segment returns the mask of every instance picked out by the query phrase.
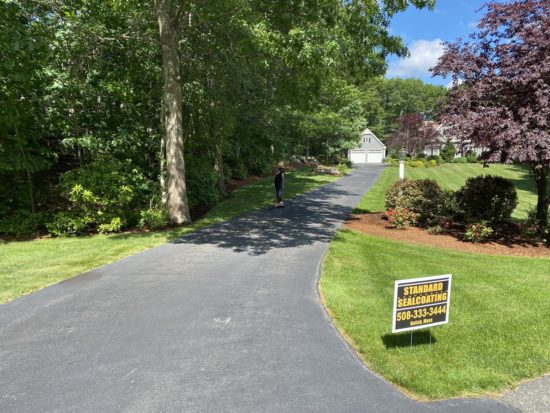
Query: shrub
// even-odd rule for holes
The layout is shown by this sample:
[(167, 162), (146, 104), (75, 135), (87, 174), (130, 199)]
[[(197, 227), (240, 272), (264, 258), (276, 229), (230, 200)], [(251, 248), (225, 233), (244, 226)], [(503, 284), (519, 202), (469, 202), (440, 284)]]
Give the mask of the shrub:
[(436, 161), (438, 165), (443, 163), (444, 162), (440, 155), (431, 155), (426, 158), (429, 161), (434, 160)]
[(517, 204), (517, 192), (512, 182), (499, 176), (483, 175), (482, 176), (472, 177), (467, 180), (465, 184), (456, 194), (458, 204), (464, 212), (466, 220), (473, 222), (487, 221), (493, 224), (501, 224), (509, 220), (512, 213)]
[(217, 175), (215, 171), (208, 162), (194, 159), (189, 161), (189, 166), (187, 169), (186, 179), (187, 185), (189, 209), (200, 205), (203, 206), (212, 206), (218, 203), (221, 197), (221, 195), (216, 186), (217, 179)]
[(441, 234), (443, 231), (443, 229), (441, 225), (434, 225), (436, 226), (431, 226), (426, 229), (426, 233), (427, 232), (430, 234)]
[(466, 164), (468, 161), (467, 157), (457, 157), (453, 159), (453, 163)]
[(444, 202), (442, 214), (445, 218), (455, 221), (462, 222), (464, 219), (464, 212), (461, 208), (457, 200), (456, 193), (450, 190), (444, 190)]
[(428, 161), (427, 160), (426, 167), (430, 168), (434, 168), (434, 167), (438, 166), (438, 164), (436, 160), (432, 159)]
[(240, 180), (245, 179), (248, 175), (248, 171), (244, 161), (243, 161), (239, 159), (231, 162), (229, 162), (230, 169), (231, 173), (231, 178), (234, 179)]
[(98, 227), (98, 232), (104, 234), (106, 234), (120, 231), (123, 226), (123, 222), (121, 218), (120, 217), (116, 217), (111, 219), (112, 220), (108, 223), (100, 224)]
[(469, 151), (466, 157), (468, 163), (476, 163), (478, 158), (477, 154), (475, 152), (471, 151)]
[(156, 230), (164, 228), (169, 225), (169, 219), (168, 214), (165, 208), (161, 206), (157, 206), (141, 211), (140, 214), (141, 217), (138, 224), (139, 228), (144, 229)]
[(399, 165), (399, 160), (397, 159), (391, 159), (390, 162), (390, 166), (393, 167), (398, 167)]
[(403, 179), (405, 180), (399, 180), (390, 187), (386, 194), (385, 203), (387, 208), (398, 208), (396, 207), (406, 208), (417, 214), (417, 221), (420, 226), (428, 226), (437, 223), (442, 216), (444, 210), (445, 200), (445, 194), (436, 181), (431, 179), (413, 180)]
[(491, 227), (487, 226), (483, 223), (474, 223), (472, 224), (468, 224), (464, 237), (464, 240), (470, 242), (483, 242), (493, 233), (493, 229)]
[(139, 212), (154, 189), (155, 184), (149, 180), (136, 168), (129, 162), (124, 162), (108, 157), (104, 157), (84, 166), (68, 172), (62, 176), (60, 187), (65, 198), (70, 202), (69, 211), (55, 217), (50, 226), (57, 236), (66, 230), (68, 234), (78, 234), (84, 230), (95, 231), (103, 224), (111, 225), (114, 218), (120, 218), (123, 223), (130, 225), (136, 225)]
[(440, 153), (440, 155), (444, 162), (452, 162), (454, 158), (456, 153), (456, 149), (455, 145), (449, 142), (445, 144)]
[(3, 234), (16, 237), (30, 236), (35, 235), (46, 229), (45, 224), (48, 221), (50, 217), (48, 213), (42, 212), (29, 213), (28, 211), (20, 210), (13, 213), (9, 216), (1, 220), (0, 221), (0, 234)]
[(391, 225), (399, 229), (403, 229), (410, 225), (415, 223), (417, 218), (415, 213), (406, 208), (396, 207), (398, 208), (389, 208), (385, 213), (388, 220)]
[(414, 160), (407, 162), (407, 166), (414, 168), (421, 168), (425, 166), (424, 162), (421, 160)]
[(55, 215), (53, 220), (45, 225), (50, 235), (57, 236), (81, 235), (90, 231), (93, 224), (91, 217), (81, 217), (65, 212), (60, 212)]
[(522, 225), (522, 237), (532, 243), (550, 243), (550, 233), (547, 228), (550, 228), (550, 217), (546, 228), (541, 228), (539, 225), (538, 220), (536, 216), (537, 212), (536, 207), (527, 211), (528, 217)]

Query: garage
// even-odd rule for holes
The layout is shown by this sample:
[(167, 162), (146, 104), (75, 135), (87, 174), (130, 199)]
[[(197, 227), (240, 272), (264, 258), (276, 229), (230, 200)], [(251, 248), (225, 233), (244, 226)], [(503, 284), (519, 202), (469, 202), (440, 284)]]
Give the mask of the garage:
[(356, 163), (365, 163), (366, 161), (366, 154), (365, 150), (351, 150), (350, 157), (351, 161), (355, 164)]
[(367, 163), (382, 163), (383, 159), (383, 151), (381, 150), (368, 150), (367, 153)]
[(386, 155), (386, 146), (367, 128), (361, 134), (358, 144), (355, 148), (349, 150), (348, 155), (348, 159), (352, 161), (355, 164), (378, 164), (382, 163)]

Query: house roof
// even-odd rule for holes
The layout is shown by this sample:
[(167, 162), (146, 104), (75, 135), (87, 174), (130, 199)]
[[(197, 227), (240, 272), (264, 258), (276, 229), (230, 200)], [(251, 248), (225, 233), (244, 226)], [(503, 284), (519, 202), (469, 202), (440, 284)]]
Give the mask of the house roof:
[(386, 148), (386, 146), (384, 144), (370, 129), (366, 128), (365, 128), (361, 134), (361, 138), (362, 137), (366, 135), (369, 135), (375, 139), (385, 150)]

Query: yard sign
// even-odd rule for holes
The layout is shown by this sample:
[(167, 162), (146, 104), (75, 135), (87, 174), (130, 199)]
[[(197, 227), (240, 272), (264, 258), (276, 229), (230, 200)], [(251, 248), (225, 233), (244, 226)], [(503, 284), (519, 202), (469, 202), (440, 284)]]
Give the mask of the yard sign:
[(395, 281), (392, 333), (414, 330), (444, 324), (448, 322), (451, 288), (451, 274), (444, 275)]

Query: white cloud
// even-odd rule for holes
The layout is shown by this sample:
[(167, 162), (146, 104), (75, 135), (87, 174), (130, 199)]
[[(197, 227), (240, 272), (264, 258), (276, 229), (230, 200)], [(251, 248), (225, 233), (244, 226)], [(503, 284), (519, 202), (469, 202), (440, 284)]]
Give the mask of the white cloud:
[(431, 76), (429, 69), (435, 65), (438, 59), (444, 52), (443, 44), (441, 39), (438, 38), (433, 40), (415, 40), (409, 47), (410, 57), (393, 62), (390, 63), (386, 77), (412, 77)]
[(448, 89), (453, 88), (451, 87), (457, 86), (463, 83), (464, 81), (461, 79), (457, 79), (457, 80), (456, 84), (452, 79), (444, 86)]

